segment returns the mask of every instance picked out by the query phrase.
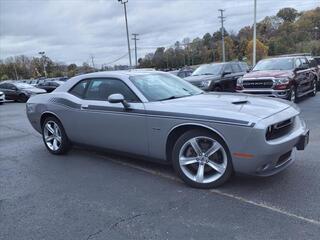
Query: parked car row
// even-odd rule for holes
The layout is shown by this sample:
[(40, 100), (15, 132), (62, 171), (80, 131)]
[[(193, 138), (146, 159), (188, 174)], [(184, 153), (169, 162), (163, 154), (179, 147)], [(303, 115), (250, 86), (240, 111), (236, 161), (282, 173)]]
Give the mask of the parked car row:
[(247, 72), (249, 68), (247, 64), (243, 62), (227, 62), (223, 63), (215, 63), (202, 65), (193, 72), (191, 76), (184, 78), (189, 82), (205, 91), (222, 91), (235, 92), (236, 85), (237, 83), (237, 79), (242, 76)]
[(38, 94), (46, 93), (46, 91), (42, 89), (37, 88), (29, 84), (25, 83), (11, 81), (8, 81), (0, 83), (0, 91), (4, 93), (6, 101), (7, 100), (12, 100), (20, 102), (27, 102), (28, 99), (32, 96)]
[(191, 76), (184, 78), (184, 79), (205, 91), (214, 91), (235, 92), (282, 98), (295, 102), (301, 97), (307, 95), (315, 96), (320, 84), (320, 57), (314, 57), (304, 54), (292, 54), (265, 59), (258, 62), (254, 68), (250, 71), (248, 65), (243, 62), (232, 62), (205, 64), (200, 66), (193, 72)]

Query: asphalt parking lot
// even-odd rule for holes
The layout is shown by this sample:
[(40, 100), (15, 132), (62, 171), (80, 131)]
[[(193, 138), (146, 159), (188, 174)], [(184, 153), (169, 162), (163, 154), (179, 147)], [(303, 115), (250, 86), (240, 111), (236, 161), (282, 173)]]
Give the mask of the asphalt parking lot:
[(267, 178), (257, 178), (242, 176), (235, 176), (225, 185), (219, 189), (209, 190), (192, 189), (176, 179), (171, 167), (77, 148), (64, 156), (52, 156), (46, 149), (39, 134), (33, 130), (27, 119), (25, 112), (25, 103), (6, 103), (0, 107), (0, 239), (144, 239), (319, 239), (320, 231), (320, 92), (316, 97), (303, 99), (298, 105), (302, 108), (302, 114), (311, 131), (310, 144), (304, 152), (296, 152), (297, 160), (291, 167), (278, 175)]

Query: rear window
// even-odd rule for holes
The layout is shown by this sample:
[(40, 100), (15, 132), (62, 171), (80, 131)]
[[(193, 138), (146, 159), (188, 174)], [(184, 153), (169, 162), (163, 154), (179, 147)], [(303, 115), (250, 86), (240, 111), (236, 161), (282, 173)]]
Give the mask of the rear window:
[(83, 98), (85, 91), (90, 80), (88, 79), (84, 80), (83, 80), (76, 84), (69, 92), (71, 94), (80, 98)]

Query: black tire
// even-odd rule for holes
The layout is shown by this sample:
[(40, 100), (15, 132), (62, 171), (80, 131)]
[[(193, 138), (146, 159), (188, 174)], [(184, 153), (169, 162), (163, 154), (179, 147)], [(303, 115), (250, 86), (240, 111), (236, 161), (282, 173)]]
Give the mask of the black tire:
[(311, 89), (313, 90), (310, 94), (310, 96), (314, 97), (315, 95), (316, 97), (317, 89), (317, 82), (315, 79), (314, 82), (312, 84), (313, 88)]
[[(298, 101), (297, 93), (297, 89), (296, 88), (293, 84), (290, 88), (289, 94), (287, 100), (291, 101), (295, 103), (299, 102)], [(294, 98), (292, 98), (292, 97), (294, 93)]]
[[(59, 155), (67, 153), (71, 148), (71, 143), (68, 138), (66, 134), (62, 124), (61, 123), (57, 118), (53, 117), (47, 117), (44, 121), (42, 127), (42, 137), (45, 145), (49, 152), (56, 155)], [(50, 148), (46, 142), (45, 137), (45, 127), (48, 122), (53, 122), (58, 125), (60, 132), (61, 138), (61, 142), (58, 149), (56, 150), (50, 149)]]
[[(202, 129), (197, 129), (188, 131), (180, 136), (176, 142), (173, 148), (172, 155), (172, 161), (173, 167), (178, 176), (187, 184), (192, 187), (206, 189), (215, 188), (221, 185), (227, 181), (231, 176), (233, 172), (233, 168), (232, 163), (231, 156), (227, 146), (221, 138), (217, 135), (206, 130)], [(217, 179), (211, 182), (207, 183), (200, 183), (190, 179), (183, 171), (180, 165), (179, 161), (179, 157), (180, 151), (186, 143), (191, 139), (197, 137), (208, 137), (219, 143), (223, 148), (226, 154), (227, 161), (227, 165), (223, 174)], [(198, 164), (197, 162), (193, 164)]]
[(219, 86), (215, 86), (213, 89), (213, 91), (218, 92), (222, 92), (222, 88)]
[(18, 100), (16, 101), (20, 102), (25, 103), (28, 101), (28, 96), (27, 96), (24, 94), (20, 94)]

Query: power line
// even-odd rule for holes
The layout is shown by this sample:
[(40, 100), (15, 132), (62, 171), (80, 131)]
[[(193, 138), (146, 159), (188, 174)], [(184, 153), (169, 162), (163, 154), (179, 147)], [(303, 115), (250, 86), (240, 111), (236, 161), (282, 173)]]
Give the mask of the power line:
[(225, 20), (226, 17), (223, 16), (223, 12), (226, 10), (221, 9), (217, 10), (220, 11), (220, 16), (217, 18), (220, 18), (221, 22), (221, 27), (222, 43), (222, 51), (223, 61), (224, 63), (226, 59), (225, 58), (225, 50), (224, 35), (224, 28), (223, 24)]
[(118, 58), (105, 64), (105, 65), (109, 65), (118, 61), (126, 57), (127, 55), (128, 57), (128, 53), (125, 53), (125, 54)]

